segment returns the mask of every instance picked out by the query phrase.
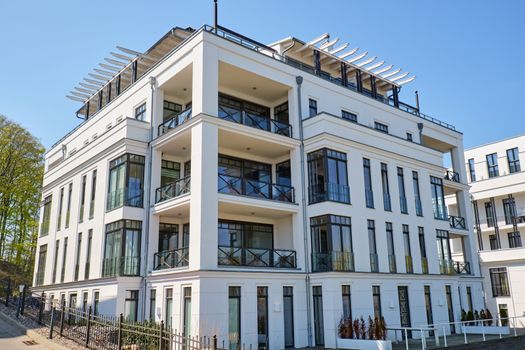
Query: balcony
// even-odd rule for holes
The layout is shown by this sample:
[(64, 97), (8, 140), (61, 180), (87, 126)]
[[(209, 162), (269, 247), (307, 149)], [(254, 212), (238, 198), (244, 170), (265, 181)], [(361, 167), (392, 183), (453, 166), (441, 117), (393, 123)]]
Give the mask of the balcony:
[(232, 109), (232, 108), (219, 105), (219, 118), (225, 120), (263, 130), (288, 137), (292, 137), (292, 125), (278, 121), (267, 117), (261, 116), (245, 111)]
[(312, 204), (325, 201), (331, 201), (350, 204), (350, 190), (348, 186), (334, 183), (321, 183), (309, 187), (309, 204)]
[(451, 228), (460, 229), (461, 229), (465, 230), (466, 228), (465, 218), (463, 217), (449, 215), (449, 223)]
[(370, 256), (370, 266), (371, 272), (379, 272), (378, 257), (377, 253), (371, 253)]
[(159, 203), (163, 201), (181, 196), (190, 192), (191, 182), (191, 177), (187, 176), (171, 183), (169, 183), (161, 187), (156, 189), (156, 199), (155, 203)]
[(128, 276), (139, 276), (140, 272), (140, 259), (139, 255), (134, 257), (125, 257), (107, 258), (103, 259), (103, 266), (102, 277)]
[(189, 249), (186, 247), (178, 249), (158, 252), (154, 254), (154, 270), (159, 270), (175, 268), (188, 266), (189, 260)]
[(396, 259), (395, 255), (388, 255), (389, 267), (389, 272), (392, 273), (396, 273), (397, 271)]
[(218, 192), (235, 195), (241, 195), (258, 198), (284, 202), (295, 203), (295, 199), (294, 188), (289, 186), (269, 183), (233, 176), (221, 174), (218, 174)]
[(218, 265), (229, 266), (242, 266), (270, 268), (297, 268), (296, 252), (292, 250), (256, 248), (247, 248), (223, 246), (218, 246)]
[(471, 273), (470, 264), (469, 262), (462, 262), (446, 259), (441, 259), (440, 262), (440, 273), (446, 275), (466, 274), (470, 274)]
[(312, 253), (312, 271), (315, 272), (352, 272), (355, 270), (354, 263), (354, 256), (352, 252), (344, 251), (334, 251), (326, 253)]
[(459, 173), (454, 171), (448, 170), (447, 170), (445, 174), (444, 179), (450, 181), (458, 183), (460, 183), (460, 178)]
[(158, 135), (160, 136), (167, 132), (171, 129), (173, 129), (182, 124), (191, 118), (192, 114), (192, 108), (190, 107), (185, 110), (179, 113), (174, 113), (166, 119), (163, 123), (159, 125), (158, 130)]
[(405, 256), (406, 273), (411, 274), (413, 273), (413, 261), (411, 256)]

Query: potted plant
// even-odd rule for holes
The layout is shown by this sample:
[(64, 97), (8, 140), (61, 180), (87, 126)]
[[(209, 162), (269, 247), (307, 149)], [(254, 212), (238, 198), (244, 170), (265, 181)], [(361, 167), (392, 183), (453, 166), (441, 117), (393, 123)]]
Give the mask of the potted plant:
[(391, 341), (386, 341), (386, 325), (383, 317), (379, 318), (377, 317), (373, 318), (369, 316), (366, 321), (362, 316), (353, 320), (342, 317), (338, 326), (338, 330), (337, 347), (344, 349), (384, 350), (391, 350)]

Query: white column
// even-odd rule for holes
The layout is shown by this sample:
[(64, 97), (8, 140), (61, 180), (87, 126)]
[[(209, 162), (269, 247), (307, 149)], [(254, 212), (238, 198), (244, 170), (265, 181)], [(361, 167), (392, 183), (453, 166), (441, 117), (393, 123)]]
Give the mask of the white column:
[(193, 49), (193, 66), (192, 89), (192, 115), (196, 116), (201, 113), (216, 116), (218, 111), (218, 86), (219, 82), (218, 75), (218, 52), (217, 47), (207, 42), (203, 42), (198, 46)]
[(192, 165), (190, 215), (190, 233), (189, 262), (190, 269), (208, 269), (217, 267), (218, 230), (217, 232), (218, 216), (217, 182), (218, 166), (218, 127), (204, 122), (193, 127), (191, 133), (191, 159)]

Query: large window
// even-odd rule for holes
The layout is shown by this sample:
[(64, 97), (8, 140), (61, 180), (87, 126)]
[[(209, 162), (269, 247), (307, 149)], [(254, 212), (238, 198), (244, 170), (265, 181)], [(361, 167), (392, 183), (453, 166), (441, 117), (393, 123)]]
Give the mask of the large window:
[(103, 268), (103, 277), (120, 275), (139, 276), (140, 260), (141, 238), (142, 222), (131, 220), (121, 220), (106, 225), (105, 246)]
[(93, 230), (89, 228), (88, 233), (88, 238), (86, 255), (86, 259), (84, 275), (84, 279), (89, 279), (90, 270), (91, 252), (92, 246)]
[(500, 249), (500, 246), (497, 235), (495, 234), (490, 234), (489, 237), (489, 242), (491, 250), (495, 250)]
[(512, 225), (516, 216), (516, 210), (514, 198), (506, 198), (502, 200), (503, 204), (504, 213), (505, 219), (505, 223), (508, 225)]
[[(425, 304), (426, 314), (427, 324), (429, 325), (433, 324), (433, 316), (432, 307), (431, 294), (431, 290), (429, 285), (425, 285), (424, 288), (424, 292)], [(433, 331), (430, 331), (432, 332), (432, 333), (428, 335), (433, 336)]]
[(495, 225), (495, 217), (494, 208), (492, 204), (492, 202), (485, 202), (484, 204), (485, 208), (486, 220), (488, 227), (494, 227)]
[(373, 188), (372, 185), (371, 167), (370, 160), (366, 158), (363, 158), (363, 169), (364, 175), (365, 195), (365, 199), (366, 207), (369, 208), (374, 208)]
[(44, 282), (45, 272), (47, 253), (47, 244), (40, 246), (37, 263), (38, 265), (35, 284), (38, 285), (42, 285)]
[(469, 159), (468, 160), (468, 169), (470, 177), (470, 181), (472, 182), (475, 182), (476, 180), (475, 167), (475, 163), (473, 158)]
[(191, 328), (191, 310), (192, 302), (191, 297), (192, 291), (191, 287), (184, 287), (183, 290), (183, 335), (186, 337), (190, 337), (192, 329)]
[(282, 123), (289, 124), (289, 112), (288, 101), (287, 101), (282, 104), (275, 107), (274, 108), (274, 116), (275, 120)]
[(50, 195), (44, 199), (43, 203), (42, 220), (40, 233), (40, 237), (48, 235), (49, 231), (50, 219), (51, 214), (52, 196)]
[(163, 102), (163, 121), (166, 121), (172, 118), (176, 115), (182, 112), (182, 105), (172, 102), (165, 100)]
[(490, 178), (499, 176), (497, 153), (491, 153), (493, 154), (486, 155), (487, 166), (489, 177)]
[(312, 257), (313, 271), (348, 271), (353, 270), (353, 249), (351, 223), (351, 217), (331, 215), (325, 215), (311, 218), (310, 221), (312, 240)]
[(59, 247), (60, 241), (58, 240), (56, 240), (55, 245), (55, 252), (53, 264), (52, 278), (51, 282), (54, 283), (58, 282), (57, 281), (56, 278), (58, 265), (59, 251)]
[(510, 296), (510, 292), (507, 273), (507, 268), (490, 268), (489, 270), (492, 288), (493, 297)]
[(172, 251), (178, 249), (179, 245), (179, 225), (177, 224), (159, 223), (159, 233), (158, 252), (168, 251)]
[(398, 188), (399, 192), (400, 205), (400, 209), (401, 213), (406, 214), (408, 214), (408, 210), (406, 194), (404, 179), (404, 175), (403, 168), (399, 167), (397, 167)]
[(513, 173), (520, 172), (521, 170), (519, 158), (519, 151), (517, 147), (515, 148), (509, 149), (506, 151), (508, 162), (509, 169), (509, 173)]
[(392, 210), (391, 205), (391, 201), (389, 184), (388, 173), (388, 165), (385, 163), (381, 163), (381, 176), (382, 184), (383, 196), (384, 210), (386, 211), (390, 211)]
[(425, 235), (424, 231), (424, 227), (419, 226), (421, 227), (418, 227), (418, 238), (420, 251), (422, 267), (422, 273), (427, 274), (428, 272), (428, 263), (426, 251)]
[(420, 193), (419, 183), (418, 172), (414, 171), (412, 172), (413, 178), (413, 186), (415, 201), (416, 214), (417, 216), (421, 216), (423, 215), (421, 198)]
[(442, 220), (448, 220), (448, 216), (445, 202), (443, 184), (443, 179), (436, 177), (432, 176), (430, 178), (431, 186), (432, 204), (433, 204), (434, 218)]
[(347, 167), (347, 157), (345, 153), (340, 152), (325, 148), (314, 152), (309, 153), (307, 157), (308, 161), (309, 191), (309, 204), (325, 201), (333, 201), (346, 203), (350, 203), (350, 196), (348, 184)]
[(75, 264), (74, 281), (78, 281), (79, 276), (80, 262), (81, 249), (82, 241), (82, 233), (78, 233), (77, 239), (76, 254), (76, 258), (75, 256), (76, 261)]
[(137, 290), (126, 290), (125, 295), (125, 302), (124, 315), (125, 319), (132, 322), (136, 322), (138, 318), (138, 309), (139, 291)]
[(285, 348), (294, 348), (294, 318), (293, 295), (293, 286), (283, 286), (283, 308), (284, 324), (284, 328)]
[[(454, 314), (453, 306), (452, 293), (452, 289), (450, 285), (445, 285), (446, 290), (447, 310), (448, 310), (449, 322), (452, 323), (455, 321)], [(451, 324), (450, 326), (450, 330), (452, 334), (455, 334), (456, 330), (455, 328), (455, 324)]]
[(445, 230), (441, 230), (437, 229), (436, 232), (437, 243), (438, 253), (438, 259), (447, 261), (451, 260), (451, 252), (450, 245), (449, 232)]
[(229, 311), (228, 334), (229, 346), (229, 350), (241, 350), (241, 287), (235, 286), (230, 286), (229, 289), (229, 306), (228, 304)]
[(287, 186), (291, 187), (291, 172), (290, 161), (288, 160), (283, 162), (276, 164), (276, 179), (277, 185)]
[(509, 249), (510, 248), (517, 248), (522, 247), (520, 232), (508, 232)]
[(67, 205), (65, 223), (65, 228), (67, 228), (69, 227), (70, 217), (71, 206), (72, 198), (72, 183), (70, 183), (68, 187), (68, 194)]
[(378, 272), (378, 264), (377, 245), (376, 240), (375, 225), (375, 221), (373, 220), (367, 220), (368, 236), (369, 241), (370, 259), (370, 264), (371, 272)]
[(62, 261), (61, 272), (61, 276), (60, 280), (62, 284), (64, 282), (66, 265), (67, 256), (68, 244), (68, 237), (64, 237)]
[(166, 327), (168, 330), (172, 330), (173, 326), (173, 290), (172, 288), (168, 288), (166, 289), (165, 290), (165, 317), (164, 322), (165, 320)]
[(149, 321), (151, 322), (155, 322), (156, 320), (156, 291), (155, 289), (151, 289), (150, 291), (149, 310)]
[(107, 204), (107, 210), (111, 210), (122, 206), (143, 207), (144, 166), (145, 160), (143, 156), (131, 154), (126, 154), (110, 162), (110, 169), (108, 193)]

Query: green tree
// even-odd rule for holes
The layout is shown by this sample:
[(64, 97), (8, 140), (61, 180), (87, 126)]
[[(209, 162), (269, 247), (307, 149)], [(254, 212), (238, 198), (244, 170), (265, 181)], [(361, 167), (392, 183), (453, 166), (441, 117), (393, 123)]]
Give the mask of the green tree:
[(34, 263), (38, 230), (38, 218), (41, 194), (40, 190), (43, 176), (43, 160), (44, 148), (40, 142), (24, 128), (18, 124), (0, 115), (0, 260), (18, 267), (18, 271), (23, 271), (26, 279), (30, 282)]

